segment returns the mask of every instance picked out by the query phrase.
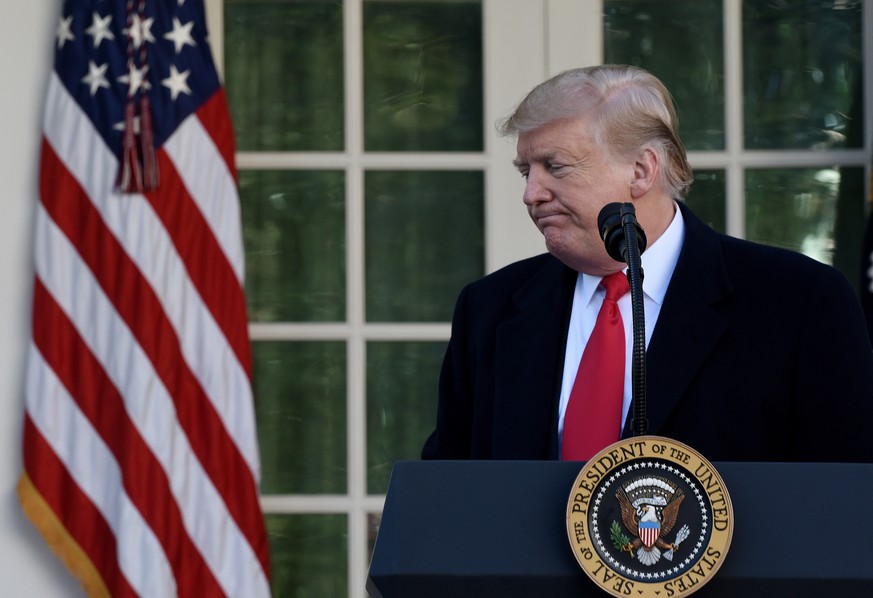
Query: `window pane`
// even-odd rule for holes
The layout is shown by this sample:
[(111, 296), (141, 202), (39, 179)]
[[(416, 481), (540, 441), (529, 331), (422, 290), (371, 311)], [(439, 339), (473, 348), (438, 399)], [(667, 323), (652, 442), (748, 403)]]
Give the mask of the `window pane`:
[(233, 118), (238, 150), (344, 150), (343, 127), (343, 11), (341, 2), (318, 0), (305, 1), (273, 0), (225, 0), (225, 72), (226, 88)]
[(363, 9), (364, 45), (364, 111), (365, 149), (369, 151), (482, 151), (483, 145), (482, 7), (479, 1), (380, 1), (364, 1)]
[(328, 171), (241, 171), (239, 177), (244, 239), (246, 250), (246, 286), (249, 317), (255, 321), (341, 321), (345, 319), (345, 234), (344, 173)]
[(841, 178), (845, 175), (853, 177), (863, 176), (863, 168), (839, 168), (777, 169), (746, 170), (746, 226), (748, 239), (799, 251), (824, 263), (833, 264), (834, 244), (834, 235)]
[[(863, 121), (862, 96), (862, 3), (857, 0), (802, 0), (791, 2), (765, 2), (745, 0), (743, 4), (743, 56), (745, 145), (749, 149), (861, 147), (863, 137), (860, 133)], [(858, 129), (858, 135), (851, 135), (850, 129)]]
[(446, 172), (442, 171), (371, 171), (365, 173), (366, 312), (367, 320), (372, 322), (449, 321), (457, 294), (464, 284), (484, 275), (484, 186), (483, 173), (479, 171)]
[(396, 460), (419, 460), (422, 447), (434, 426), (439, 372), (446, 346), (446, 342), (369, 342), (367, 346), (367, 397), (368, 493), (381, 494), (386, 492), (393, 465)]
[(346, 350), (343, 342), (254, 342), (253, 346), (255, 402), (262, 471), (262, 493), (267, 494), (316, 493), (343, 493), (346, 489)]
[(348, 551), (347, 520), (345, 515), (334, 514), (320, 515), (267, 515), (265, 519), (271, 553), (272, 595), (276, 597), (309, 597), (348, 596), (347, 555)]
[(726, 197), (725, 174), (724, 170), (694, 170), (694, 181), (685, 202), (697, 216), (712, 228), (721, 232), (726, 232)]
[(661, 79), (673, 95), (678, 107), (681, 136), (688, 150), (716, 150), (725, 148), (724, 99), (724, 73), (722, 1), (676, 0), (656, 2), (649, 0), (604, 0), (604, 62), (609, 63), (630, 64), (646, 69)]

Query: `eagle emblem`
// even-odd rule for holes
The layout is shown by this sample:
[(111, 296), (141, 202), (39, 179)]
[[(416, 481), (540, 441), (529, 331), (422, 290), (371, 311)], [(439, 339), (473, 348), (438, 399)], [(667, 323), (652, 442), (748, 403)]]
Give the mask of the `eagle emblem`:
[(617, 522), (613, 522), (611, 533), (613, 543), (617, 549), (627, 552), (645, 565), (650, 566), (658, 562), (662, 556), (671, 561), (674, 553), (682, 542), (691, 532), (685, 524), (676, 535), (672, 543), (667, 543), (666, 538), (675, 525), (680, 507), (684, 499), (684, 493), (671, 482), (661, 477), (650, 476), (635, 479), (620, 487), (615, 496), (619, 503), (624, 530), (631, 534), (632, 538), (626, 535)]

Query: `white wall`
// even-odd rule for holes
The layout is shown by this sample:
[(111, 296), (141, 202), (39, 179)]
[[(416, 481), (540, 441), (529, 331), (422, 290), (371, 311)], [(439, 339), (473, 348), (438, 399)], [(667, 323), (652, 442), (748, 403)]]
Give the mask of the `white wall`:
[(29, 597), (51, 598), (83, 595), (78, 584), (66, 571), (23, 514), (18, 503), (15, 488), (21, 469), (21, 449), (25, 350), (29, 339), (30, 309), (33, 270), (31, 264), (34, 208), (38, 193), (37, 178), (43, 96), (52, 60), (53, 37), (60, 8), (60, 2), (6, 2), (0, 3), (0, 594), (7, 598)]

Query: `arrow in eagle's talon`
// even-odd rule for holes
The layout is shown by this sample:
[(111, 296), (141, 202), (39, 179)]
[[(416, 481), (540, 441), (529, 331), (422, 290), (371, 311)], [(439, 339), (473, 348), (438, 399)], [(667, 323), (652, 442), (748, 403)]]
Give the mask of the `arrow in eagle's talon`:
[(690, 531), (686, 523), (680, 530), (677, 534), (676, 538), (674, 543), (670, 545), (671, 547), (669, 551), (665, 552), (663, 556), (668, 560), (672, 561), (674, 551), (678, 549), (679, 545), (687, 538), (690, 532)]

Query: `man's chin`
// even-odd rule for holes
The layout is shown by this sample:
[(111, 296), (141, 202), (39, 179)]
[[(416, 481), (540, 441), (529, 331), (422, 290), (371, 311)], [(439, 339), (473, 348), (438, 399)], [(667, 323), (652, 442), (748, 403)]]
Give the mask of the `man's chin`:
[(610, 259), (606, 254), (604, 250), (602, 255), (592, 256), (586, 255), (580, 251), (580, 247), (563, 243), (550, 242), (548, 238), (546, 240), (546, 247), (547, 251), (567, 266), (576, 271), (595, 276), (602, 276), (613, 272), (621, 268), (621, 264)]

